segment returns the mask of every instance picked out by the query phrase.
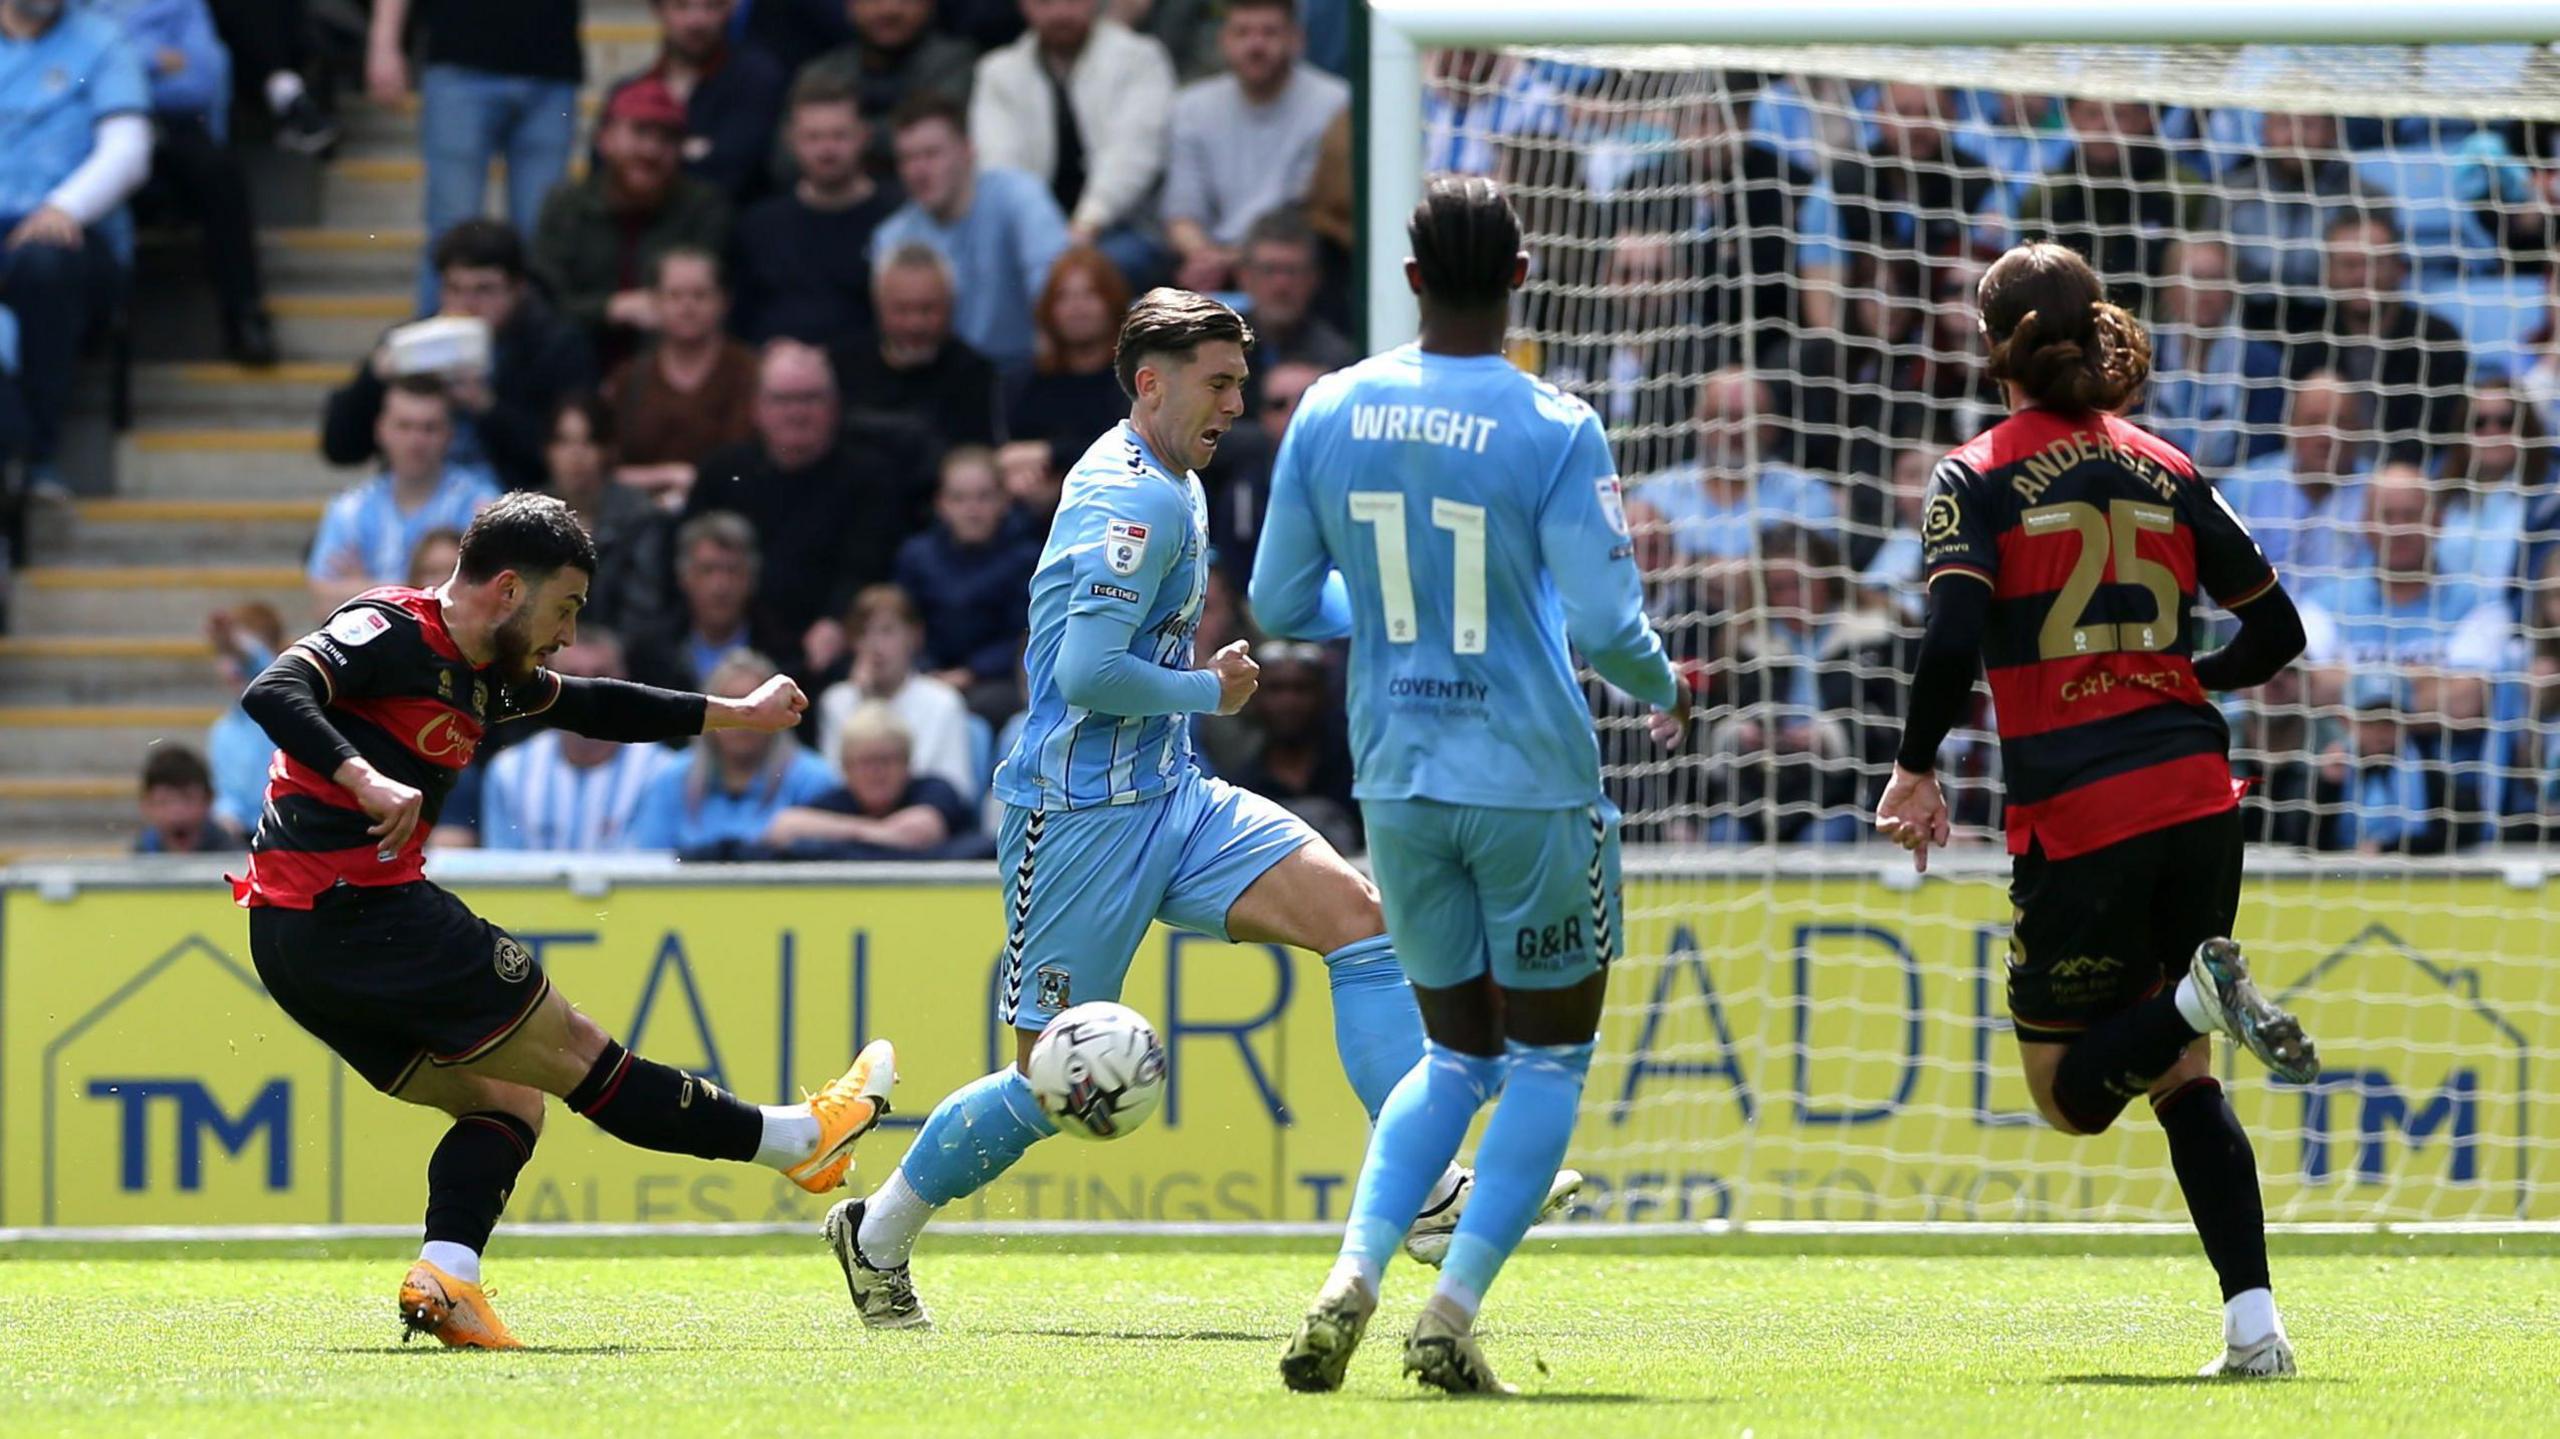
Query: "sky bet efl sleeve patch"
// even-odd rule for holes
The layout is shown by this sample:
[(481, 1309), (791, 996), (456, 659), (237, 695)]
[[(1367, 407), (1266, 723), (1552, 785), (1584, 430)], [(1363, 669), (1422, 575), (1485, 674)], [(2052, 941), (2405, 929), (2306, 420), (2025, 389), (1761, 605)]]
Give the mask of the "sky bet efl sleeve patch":
[(347, 610), (333, 617), (324, 633), (341, 644), (350, 647), (363, 645), (389, 629), (389, 622), (378, 610), (368, 607)]
[(1125, 577), (1136, 573), (1143, 562), (1149, 541), (1150, 528), (1146, 523), (1117, 519), (1107, 521), (1103, 555), (1111, 572)]

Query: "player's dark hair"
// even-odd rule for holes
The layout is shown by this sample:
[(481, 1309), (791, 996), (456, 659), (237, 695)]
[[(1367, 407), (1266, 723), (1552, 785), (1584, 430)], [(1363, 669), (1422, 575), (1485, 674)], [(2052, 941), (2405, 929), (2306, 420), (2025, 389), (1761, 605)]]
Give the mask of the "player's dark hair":
[(455, 224), (436, 240), (431, 253), (432, 268), (440, 275), (453, 268), (499, 269), (511, 280), (523, 280), (528, 273), (524, 242), (513, 225), (490, 218), (471, 218)]
[(936, 121), (947, 123), (965, 140), (969, 135), (967, 109), (958, 101), (940, 92), (918, 91), (900, 102), (891, 112), (890, 121), (893, 133), (901, 134), (915, 126)]
[(1229, 340), (1249, 350), (1255, 342), (1254, 331), (1236, 311), (1217, 301), (1191, 291), (1160, 286), (1147, 292), (1130, 306), (1119, 335), (1115, 355), (1115, 371), (1124, 394), (1133, 401), (1137, 398), (1136, 372), (1150, 358), (1173, 356), (1188, 360), (1202, 344)]
[(161, 744), (153, 746), (141, 771), (140, 786), (144, 793), (164, 788), (212, 792), (212, 780), (207, 762), (193, 750), (183, 745)]
[(1988, 370), (1993, 379), (2017, 384), (2033, 405), (2069, 414), (2115, 411), (2134, 395), (2150, 374), (2151, 348), (2147, 332), (2132, 315), (2104, 298), (2103, 284), (2087, 260), (2065, 246), (2036, 241), (2009, 249), (1986, 273), (1979, 289), (1979, 315), (1990, 344)]
[(528, 491), (509, 493), (481, 510), (462, 535), (457, 573), (465, 584), (483, 583), (512, 570), (537, 586), (560, 568), (574, 568), (592, 576), (598, 567), (594, 543), (569, 506), (555, 497)]
[(1228, 0), (1225, 10), (1229, 16), (1240, 11), (1255, 9), (1277, 9), (1285, 11), (1294, 24), (1298, 18), (1298, 6), (1295, 0)]
[(1411, 251), (1421, 274), (1423, 293), (1434, 302), (1456, 309), (1481, 310), (1506, 305), (1516, 261), (1521, 251), (1521, 222), (1505, 194), (1491, 181), (1479, 176), (1439, 176), (1431, 180), (1407, 223)]

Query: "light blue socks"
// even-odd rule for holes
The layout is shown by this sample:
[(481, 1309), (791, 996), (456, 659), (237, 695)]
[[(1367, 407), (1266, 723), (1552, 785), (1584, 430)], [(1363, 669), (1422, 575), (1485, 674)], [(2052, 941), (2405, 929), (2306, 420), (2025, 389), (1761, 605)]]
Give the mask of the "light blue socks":
[(1515, 1042), (1508, 1043), (1502, 1093), (1476, 1152), (1475, 1185), (1452, 1238), (1433, 1300), (1456, 1306), (1470, 1321), (1495, 1277), (1545, 1205), (1548, 1190), (1567, 1152), (1595, 1045), (1531, 1046)]
[(1042, 1111), (1024, 1076), (1009, 1067), (974, 1081), (946, 1097), (929, 1116), (899, 1167), (914, 1195), (935, 1208), (974, 1193), (1009, 1169), (1033, 1144), (1058, 1132), (1055, 1123)]
[(1346, 1076), (1365, 1110), (1374, 1121), (1396, 1086), (1423, 1057), (1423, 1027), (1416, 1002), (1387, 935), (1378, 935), (1323, 956), (1328, 969), (1337, 1052)]
[(1356, 1266), (1374, 1291), (1381, 1269), (1398, 1247), (1429, 1194), (1454, 1157), (1476, 1112), (1501, 1089), (1503, 1059), (1470, 1055), (1425, 1042), (1422, 1062), (1408, 1071), (1387, 1098), (1378, 1115), (1355, 1192), (1341, 1262)]

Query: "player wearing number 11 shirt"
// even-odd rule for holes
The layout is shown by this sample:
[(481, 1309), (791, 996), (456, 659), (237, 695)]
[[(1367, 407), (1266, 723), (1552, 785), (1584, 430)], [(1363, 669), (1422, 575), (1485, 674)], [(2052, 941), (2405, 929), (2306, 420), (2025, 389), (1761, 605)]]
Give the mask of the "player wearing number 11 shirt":
[[(2143, 1093), (2167, 1136), (2173, 1168), (2225, 1296), (2225, 1349), (2205, 1374), (2291, 1375), (2295, 1361), (2270, 1291), (2263, 1216), (2251, 1146), (2210, 1068), (2209, 1034), (2225, 1031), (2291, 1083), (2317, 1076), (2317, 1055), (2295, 1021), (2260, 994), (2231, 935), (2239, 901), (2243, 842), (2224, 722), (2207, 692), (2260, 685), (2300, 653), (2305, 638), (2293, 604), (2242, 523), (2178, 449), (2117, 417), (2149, 373), (2149, 340), (2080, 256), (2055, 244), (2026, 244), (2004, 254), (1981, 281), (1978, 316), (2013, 413), (1939, 465), (1924, 512), (1922, 537), (1931, 605), (1895, 771), (1878, 806), (1878, 827), (1925, 866), (1929, 848), (1950, 838), (1946, 809), (1932, 773), (1937, 748), (1969, 699), (1977, 661), (1987, 668), (2002, 746), (2015, 919), (2007, 989), (2026, 1078), (2041, 1113), (2063, 1134), (2096, 1135)], [(2201, 592), (2235, 614), (2242, 626), (2229, 645), (2198, 657), (2193, 612)]]
[(1494, 1105), (1478, 1148), (1475, 1193), (1450, 1242), (1442, 1274), (1404, 1350), (1405, 1372), (1451, 1393), (1505, 1392), (1475, 1342), (1474, 1321), (1486, 1291), (1536, 1214), (1569, 1147), (1619, 929), (1617, 815), (1601, 794), (1596, 738), (1573, 650), (1606, 680), (1655, 707), (1657, 738), (1677, 738), (1687, 719), (1676, 676), (1646, 616), (1618, 481), (1600, 420), (1585, 404), (1516, 369), (1503, 355), (1511, 295), (1527, 274), (1518, 217), (1497, 186), (1478, 177), (1435, 179), (1409, 221), (1408, 279), (1421, 303), (1420, 339), (1319, 381), (1304, 398), (1279, 453), (1250, 595), (1258, 620), (1274, 634), (1351, 639), (1349, 694), (1357, 785), (1391, 934), (1423, 1015), (1428, 1057), (1398, 1084), (1373, 1133), (1338, 1261), (1279, 1365), (1285, 1384), (1301, 1391), (1337, 1390), (1377, 1302), (1383, 1265), (1476, 1111)]

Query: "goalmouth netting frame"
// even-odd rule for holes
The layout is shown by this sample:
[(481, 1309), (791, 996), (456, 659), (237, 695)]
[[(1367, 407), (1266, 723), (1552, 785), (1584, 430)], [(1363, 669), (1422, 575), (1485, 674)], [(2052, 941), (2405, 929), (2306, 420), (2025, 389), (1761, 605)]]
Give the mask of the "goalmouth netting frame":
[[(1629, 856), (1629, 934), (1574, 1155), (1599, 1177), (1607, 1218), (1772, 1229), (1981, 1225), (2183, 1227), (2183, 1209), (2140, 1105), (2109, 1136), (2070, 1142), (2035, 1119), (2017, 1077), (2002, 995), (2009, 911), (1995, 826), (1978, 825), (1919, 882), (1900, 855), (1869, 845), (1769, 844), (1767, 830), (1715, 830), (1710, 800), (1691, 824), (1650, 826)], [(1436, 53), (1490, 51), (1570, 72), (1636, 77), (1593, 87), (1599, 109), (1701, 102), (1681, 70), (1824, 75), (1853, 88), (1894, 82), (2237, 110), (2270, 97), (2216, 73), (2240, 46), (2305, 47), (2323, 65), (2357, 47), (2535, 47), (2523, 70), (2413, 95), (2392, 93), (2391, 53), (2299, 80), (2333, 114), (2560, 121), (2560, 7), (2461, 0), (2439, 5), (1967, 0), (1931, 5), (1850, 0), (1733, 4), (1624, 0), (1580, 8), (1539, 0), (1371, 0), (1365, 63), (1359, 267), (1369, 350), (1411, 338), (1416, 314), (1402, 271), (1405, 217), (1424, 182)], [(2253, 846), (2241, 927), (2270, 983), (2317, 1022), (2331, 1073), (2308, 1091), (2277, 1086), (2225, 1051), (2216, 1061), (2257, 1141), (2270, 1219), (2285, 1228), (2544, 1227), (2560, 1224), (2560, 1171), (2552, 1157), (2560, 1084), (2537, 1061), (2560, 1044), (2559, 871), (2545, 826), (2533, 838), (2433, 857)], [(1581, 325), (1654, 324), (1607, 320), (1602, 242), (1557, 247), (1585, 269), (1533, 278), (1516, 359), (1533, 370)], [(1649, 782), (1702, 757), (1649, 758), (1598, 692), (1613, 789), (1632, 812), (1705, 791)], [(1685, 408), (1639, 437), (1667, 460), (1687, 441)], [(1861, 771), (1856, 806), (1870, 808), (1880, 777)]]

